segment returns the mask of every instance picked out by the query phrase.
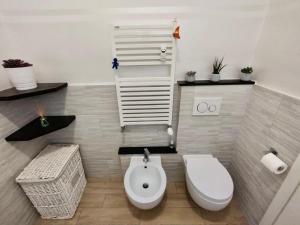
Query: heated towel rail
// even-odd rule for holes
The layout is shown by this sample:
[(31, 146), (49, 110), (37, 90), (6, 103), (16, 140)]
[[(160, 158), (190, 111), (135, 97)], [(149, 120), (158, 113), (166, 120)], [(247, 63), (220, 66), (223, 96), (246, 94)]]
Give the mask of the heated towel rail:
[(124, 77), (119, 76), (117, 69), (115, 76), (119, 110), (120, 122), (121, 128), (129, 125), (142, 125), (161, 124), (172, 125), (173, 97), (176, 54), (176, 41), (173, 35), (174, 30), (176, 27), (176, 22), (168, 25), (128, 25), (122, 26), (120, 25), (114, 26), (113, 57), (118, 59), (120, 69), (124, 66), (147, 66), (148, 70), (152, 66), (170, 66), (169, 73), (167, 76), (154, 76), (142, 77), (138, 76)]

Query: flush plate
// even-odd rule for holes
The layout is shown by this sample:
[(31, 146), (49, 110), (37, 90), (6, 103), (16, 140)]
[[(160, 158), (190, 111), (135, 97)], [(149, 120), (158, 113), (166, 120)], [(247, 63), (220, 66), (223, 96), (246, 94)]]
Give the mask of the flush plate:
[(197, 116), (212, 115), (219, 115), (220, 110), (222, 102), (222, 97), (196, 97), (194, 98), (193, 115)]

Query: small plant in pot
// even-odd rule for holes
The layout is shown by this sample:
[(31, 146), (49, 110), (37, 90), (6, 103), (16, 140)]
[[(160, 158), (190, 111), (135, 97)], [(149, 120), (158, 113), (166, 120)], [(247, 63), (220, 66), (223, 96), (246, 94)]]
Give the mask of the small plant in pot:
[(195, 77), (196, 71), (188, 71), (185, 75), (185, 80), (188, 82), (194, 82), (195, 81)]
[(37, 87), (37, 85), (34, 74), (33, 73), (33, 65), (22, 60), (18, 59), (11, 59), (7, 60), (3, 60), (3, 64), (2, 65), (8, 73), (10, 81), (17, 90), (26, 90), (33, 89)]
[(244, 81), (250, 81), (252, 77), (253, 69), (252, 67), (246, 67), (242, 69), (241, 70), (241, 80)]
[(218, 82), (220, 79), (220, 73), (225, 66), (226, 66), (228, 65), (223, 65), (223, 62), (224, 58), (221, 59), (215, 58), (215, 60), (213, 64), (213, 71), (211, 75), (211, 81), (216, 82)]

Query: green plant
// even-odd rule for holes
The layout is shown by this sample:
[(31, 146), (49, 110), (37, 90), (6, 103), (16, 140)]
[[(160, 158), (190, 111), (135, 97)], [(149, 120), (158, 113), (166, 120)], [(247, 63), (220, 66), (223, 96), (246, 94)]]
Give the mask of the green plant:
[(196, 71), (189, 71), (185, 73), (187, 74), (185, 75), (190, 76), (194, 76), (196, 73)]
[(241, 71), (243, 73), (247, 74), (251, 74), (253, 72), (253, 68), (251, 67), (244, 67), (246, 68), (242, 68)]
[(226, 66), (228, 65), (223, 65), (223, 62), (224, 58), (221, 59), (215, 58), (215, 60), (213, 64), (213, 72), (211, 73), (216, 74), (220, 74), (221, 70)]
[(13, 68), (28, 67), (32, 66), (32, 64), (26, 62), (20, 59), (9, 59), (7, 60), (3, 60), (3, 62), (2, 66), (5, 68)]

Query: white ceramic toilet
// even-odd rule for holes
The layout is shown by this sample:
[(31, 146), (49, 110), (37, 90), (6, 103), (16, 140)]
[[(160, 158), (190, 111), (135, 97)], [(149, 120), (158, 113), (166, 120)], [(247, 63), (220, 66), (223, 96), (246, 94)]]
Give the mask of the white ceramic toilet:
[(185, 155), (183, 156), (185, 167), (186, 182), (187, 188), (192, 198), (199, 206), (208, 210), (215, 211), (221, 210), (227, 206), (230, 202), (232, 198), (233, 194), (234, 187), (232, 179), (230, 175), (226, 169), (218, 160), (211, 155)]

